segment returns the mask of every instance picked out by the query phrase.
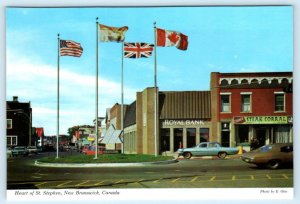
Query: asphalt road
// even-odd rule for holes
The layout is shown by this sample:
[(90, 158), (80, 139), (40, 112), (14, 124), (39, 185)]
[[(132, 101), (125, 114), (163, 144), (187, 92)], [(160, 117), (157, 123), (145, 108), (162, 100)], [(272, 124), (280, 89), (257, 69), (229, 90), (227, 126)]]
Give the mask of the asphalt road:
[(54, 153), (44, 153), (37, 155), (31, 155), (28, 157), (8, 158), (7, 163), (7, 189), (67, 189), (104, 188), (209, 188), (264, 187), (293, 187), (293, 168), (288, 168), (275, 170), (261, 169), (246, 163), (237, 158), (233, 159), (202, 159), (200, 158), (188, 160), (179, 160), (179, 162), (171, 164), (155, 165), (140, 167), (112, 167), (90, 168), (57, 168), (41, 167), (34, 165), (34, 161), (39, 158)]

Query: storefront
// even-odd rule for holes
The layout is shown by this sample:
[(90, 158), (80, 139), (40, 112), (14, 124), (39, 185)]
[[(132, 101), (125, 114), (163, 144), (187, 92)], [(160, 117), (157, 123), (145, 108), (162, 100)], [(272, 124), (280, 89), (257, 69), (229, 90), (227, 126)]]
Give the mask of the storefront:
[(239, 116), (234, 118), (235, 134), (235, 138), (237, 145), (250, 145), (251, 139), (257, 139), (260, 147), (266, 144), (278, 143), (282, 143), (293, 142), (293, 120), (292, 116)]
[(200, 120), (161, 120), (160, 139), (160, 148), (161, 152), (165, 152), (169, 153), (176, 152), (178, 148), (182, 148), (192, 147), (200, 143), (209, 141), (210, 136), (211, 120), (204, 120), (198, 119)]

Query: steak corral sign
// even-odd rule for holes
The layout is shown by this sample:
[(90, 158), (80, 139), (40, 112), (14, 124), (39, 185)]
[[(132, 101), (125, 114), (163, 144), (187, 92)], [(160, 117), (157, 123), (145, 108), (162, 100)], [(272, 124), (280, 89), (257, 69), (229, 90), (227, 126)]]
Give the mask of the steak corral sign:
[(288, 124), (293, 123), (293, 117), (291, 116), (237, 116), (239, 117), (234, 117), (234, 123), (237, 124)]

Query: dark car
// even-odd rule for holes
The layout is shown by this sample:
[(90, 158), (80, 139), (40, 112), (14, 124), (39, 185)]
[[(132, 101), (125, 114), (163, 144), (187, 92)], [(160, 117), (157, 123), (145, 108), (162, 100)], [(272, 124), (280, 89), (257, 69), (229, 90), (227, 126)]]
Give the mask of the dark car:
[(252, 151), (242, 154), (241, 159), (245, 162), (254, 164), (260, 167), (266, 167), (272, 169), (276, 169), (286, 164), (291, 165), (293, 164), (293, 144), (291, 143), (276, 143), (278, 144), (274, 144), (266, 145), (262, 147)]
[(12, 151), (12, 155), (13, 157), (21, 155), (22, 156), (28, 156), (29, 152), (26, 147), (20, 146), (15, 147)]

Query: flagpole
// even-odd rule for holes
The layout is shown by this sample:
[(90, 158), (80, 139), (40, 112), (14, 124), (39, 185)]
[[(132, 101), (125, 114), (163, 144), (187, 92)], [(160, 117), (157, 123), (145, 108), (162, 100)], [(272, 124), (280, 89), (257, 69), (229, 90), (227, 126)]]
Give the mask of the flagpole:
[(156, 45), (157, 41), (156, 32), (156, 22), (154, 22), (154, 49), (155, 47), (154, 52), (154, 87), (155, 91), (154, 96), (154, 141), (155, 149), (154, 147), (155, 155), (156, 157), (157, 155), (157, 72), (156, 55)]
[(98, 16), (96, 19), (96, 99), (95, 104), (96, 102), (95, 113), (96, 111), (95, 116), (96, 119), (95, 123), (96, 135), (95, 142), (96, 140), (95, 154), (95, 158), (93, 159), (97, 159), (98, 157)]
[(124, 56), (123, 52), (124, 48), (124, 42), (122, 42), (122, 52), (121, 50), (122, 56), (122, 61), (121, 65), (122, 63), (121, 70), (121, 129), (122, 133), (121, 131), (122, 141), (121, 139), (122, 143), (121, 143), (122, 145), (122, 152), (124, 155), (124, 140), (125, 142), (124, 137), (124, 117), (123, 119), (124, 115), (124, 78), (123, 80), (124, 76)]
[(59, 32), (58, 35), (58, 54), (57, 63), (58, 61), (57, 70), (57, 136), (56, 147), (56, 151), (57, 153), (56, 158), (60, 157), (59, 156), (58, 151), (59, 153), (59, 103), (60, 105), (59, 96), (59, 89), (60, 83), (59, 85), (60, 71), (60, 36)]

